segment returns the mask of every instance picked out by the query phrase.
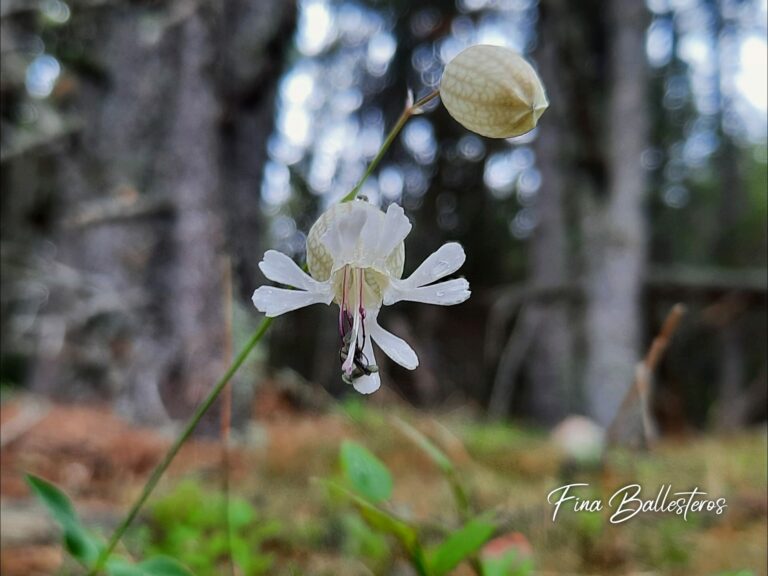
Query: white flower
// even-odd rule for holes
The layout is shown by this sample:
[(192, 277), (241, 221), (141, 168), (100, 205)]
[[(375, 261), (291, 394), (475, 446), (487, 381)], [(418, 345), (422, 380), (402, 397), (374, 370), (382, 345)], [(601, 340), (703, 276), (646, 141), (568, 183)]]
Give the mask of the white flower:
[(418, 359), (414, 351), (405, 341), (382, 328), (376, 320), (382, 305), (391, 305), (399, 301), (410, 301), (443, 305), (459, 304), (470, 297), (469, 284), (463, 277), (432, 284), (457, 271), (465, 261), (464, 249), (457, 243), (447, 243), (431, 255), (407, 279), (401, 279), (404, 262), (404, 239), (413, 227), (399, 205), (391, 204), (385, 213), (362, 199), (335, 205), (321, 216), (311, 229), (307, 241), (307, 262), (310, 274), (306, 273), (286, 255), (273, 250), (267, 251), (259, 267), (268, 279), (295, 289), (261, 286), (254, 292), (253, 301), (257, 309), (271, 318), (312, 304), (336, 302), (339, 306), (339, 330), (343, 379), (365, 395), (379, 389), (380, 379), (373, 352), (372, 341), (390, 358), (405, 368), (413, 370), (418, 366)]

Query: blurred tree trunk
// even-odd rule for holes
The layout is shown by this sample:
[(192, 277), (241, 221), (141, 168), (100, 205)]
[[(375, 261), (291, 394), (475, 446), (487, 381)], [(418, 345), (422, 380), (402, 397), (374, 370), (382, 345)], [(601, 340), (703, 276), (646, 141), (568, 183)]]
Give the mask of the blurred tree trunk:
[[(634, 367), (640, 356), (640, 290), (646, 256), (643, 206), (646, 184), (640, 157), (647, 144), (645, 35), (646, 15), (642, 2), (619, 0), (610, 3), (551, 0), (541, 3), (539, 59), (552, 104), (542, 123), (539, 156), (544, 179), (541, 191), (540, 228), (532, 243), (532, 276), (537, 283), (560, 283), (569, 276), (565, 194), (573, 196), (578, 219), (577, 244), (570, 248), (579, 255), (584, 301), (580, 342), (569, 327), (568, 313), (563, 304), (550, 305), (542, 312), (546, 327), (539, 330), (532, 363), (532, 405), (551, 421), (569, 407), (563, 388), (569, 387), (573, 398), (575, 385), (582, 380), (586, 413), (603, 425), (610, 424), (633, 378)], [(578, 366), (571, 366), (571, 358), (581, 358)]]
[[(74, 14), (71, 33), (81, 34), (90, 47), (99, 77), (83, 77), (74, 96), (74, 108), (82, 120), (82, 133), (58, 159), (58, 185), (65, 197), (66, 216), (75, 215), (90, 203), (106, 201), (130, 205), (148, 199), (161, 200), (167, 208), (135, 218), (117, 218), (84, 226), (62, 227), (54, 238), (62, 262), (106, 279), (116, 295), (138, 293), (142, 296), (120, 313), (120, 346), (111, 345), (112, 357), (99, 359), (102, 367), (116, 384), (106, 394), (117, 394), (136, 417), (157, 420), (167, 410), (173, 415), (186, 415), (207, 391), (230, 359), (223, 357), (224, 323), (222, 272), (223, 254), (232, 250), (243, 294), (252, 290), (260, 241), (259, 192), (267, 139), (271, 131), (275, 90), (294, 24), (295, 4), (272, 0), (255, 3), (239, 0), (224, 4), (174, 4), (161, 8), (144, 4), (110, 5)], [(39, 389), (75, 380), (83, 366), (65, 343), (64, 348), (40, 360), (35, 379)], [(72, 302), (61, 302), (58, 308), (66, 312)]]
[(173, 278), (167, 312), (172, 330), (170, 335), (177, 349), (171, 378), (165, 381), (166, 406), (183, 414), (200, 401), (223, 368), (224, 333), (222, 268), (223, 230), (218, 163), (219, 149), (219, 103), (217, 99), (214, 73), (217, 53), (211, 15), (206, 19), (199, 10), (182, 21), (174, 35), (177, 48), (175, 93), (170, 96), (175, 100), (169, 120), (168, 133), (164, 151), (168, 159), (162, 167), (161, 186), (173, 199), (175, 214), (171, 243), (172, 249), (171, 273)]
[[(744, 426), (747, 415), (742, 398), (746, 393), (747, 376), (744, 338), (745, 324), (740, 317), (739, 304), (736, 300), (736, 312), (729, 315), (723, 321), (718, 334), (718, 341), (720, 354), (717, 387), (717, 409), (715, 413), (715, 426), (721, 430), (737, 430)], [(728, 267), (738, 267), (745, 251), (740, 242), (739, 230), (743, 223), (748, 204), (746, 188), (740, 166), (740, 157), (736, 146), (729, 135), (720, 130), (721, 143), (717, 163), (719, 169), (721, 202), (720, 202), (718, 235), (715, 242), (714, 253), (717, 262)], [(721, 99), (720, 120), (722, 124), (724, 105)]]
[[(533, 284), (544, 286), (562, 286), (571, 280), (573, 271), (569, 264), (567, 219), (565, 201), (568, 190), (568, 183), (573, 181), (573, 175), (565, 160), (564, 154), (569, 136), (564, 129), (567, 125), (567, 100), (558, 71), (557, 48), (559, 29), (556, 15), (551, 14), (549, 6), (543, 5), (540, 12), (539, 41), (536, 56), (550, 103), (545, 121), (541, 123), (536, 144), (537, 161), (543, 176), (537, 206), (538, 223), (530, 242), (529, 265), (529, 278)], [(530, 317), (537, 319), (528, 366), (529, 389), (527, 414), (546, 424), (554, 424), (566, 414), (573, 399), (575, 379), (572, 362), (573, 334), (568, 305), (563, 299), (531, 304)]]
[[(717, 387), (717, 408), (715, 414), (715, 425), (720, 430), (738, 430), (746, 424), (748, 412), (742, 399), (746, 395), (747, 381), (747, 363), (745, 341), (745, 324), (741, 317), (737, 295), (734, 299), (736, 311), (724, 318), (718, 336), (720, 354)], [(726, 267), (737, 267), (743, 263), (744, 255), (749, 250), (741, 243), (740, 229), (743, 225), (748, 207), (748, 198), (740, 163), (739, 151), (731, 136), (720, 130), (720, 148), (717, 160), (720, 184), (720, 202), (718, 235), (715, 242), (714, 255), (717, 262)], [(721, 98), (720, 122), (721, 128), (726, 105)]]
[(644, 4), (633, 0), (615, 0), (606, 7), (607, 82), (605, 114), (605, 149), (607, 185), (604, 193), (582, 196), (582, 230), (586, 294), (585, 325), (588, 350), (584, 374), (589, 414), (604, 426), (610, 423), (634, 378), (634, 367), (640, 356), (641, 330), (640, 306), (641, 286), (646, 257), (646, 237), (644, 209), (646, 190), (646, 174), (641, 162), (641, 155), (647, 144), (648, 121), (645, 97), (647, 82), (645, 44), (646, 15)]
[[(731, 99), (723, 90), (723, 62), (733, 57), (723, 39), (724, 34), (728, 33), (728, 24), (724, 19), (721, 4), (716, 0), (707, 1), (714, 23), (712, 32), (718, 58), (713, 59), (716, 72), (715, 92), (719, 106), (717, 117), (719, 144), (716, 160), (719, 178), (720, 206), (713, 249), (714, 261), (726, 267), (737, 267), (750, 261), (743, 256), (750, 251), (743, 243), (740, 231), (744, 224), (749, 202), (741, 161), (741, 155), (732, 135), (726, 130), (727, 116), (733, 109)], [(745, 392), (747, 378), (744, 339), (744, 324), (737, 313), (724, 320), (719, 335), (720, 361), (717, 397), (716, 426), (721, 430), (735, 430), (744, 426), (747, 413), (741, 400)]]

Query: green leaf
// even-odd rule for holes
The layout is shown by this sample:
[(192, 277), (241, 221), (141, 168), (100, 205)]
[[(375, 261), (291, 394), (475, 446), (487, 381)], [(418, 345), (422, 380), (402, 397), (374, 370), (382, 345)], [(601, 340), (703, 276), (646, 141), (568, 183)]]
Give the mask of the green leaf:
[(344, 530), (344, 551), (352, 556), (360, 556), (372, 560), (376, 563), (382, 563), (392, 555), (386, 535), (373, 529), (357, 514), (350, 512), (344, 514), (341, 519)]
[(429, 555), (429, 565), (431, 569), (431, 573), (437, 576), (445, 574), (456, 567), (464, 560), (476, 553), (491, 537), (495, 529), (494, 524), (483, 518), (478, 518), (470, 521), (461, 528), (450, 535), (435, 549)]
[(481, 561), (482, 572), (483, 576), (531, 576), (534, 572), (534, 565), (532, 559), (519, 559), (516, 551), (512, 550), (499, 557), (489, 558), (483, 558)]
[(100, 554), (101, 546), (99, 542), (78, 523), (67, 526), (62, 526), (64, 533), (64, 542), (65, 548), (70, 555), (85, 566), (90, 568), (96, 561)]
[(193, 576), (193, 573), (177, 561), (172, 558), (165, 556), (156, 556), (137, 564), (133, 564), (121, 559), (113, 559), (108, 562), (106, 570), (109, 576)]
[(411, 551), (414, 547), (417, 541), (417, 534), (415, 529), (406, 523), (396, 518), (389, 513), (361, 499), (358, 499), (354, 502), (361, 515), (371, 527), (396, 536), (401, 543), (407, 550)]
[(247, 527), (247, 526), (255, 521), (255, 512), (252, 506), (247, 501), (237, 498), (232, 498), (229, 502), (229, 521), (232, 528), (234, 530)]
[(354, 504), (360, 514), (370, 527), (396, 537), (409, 554), (413, 555), (420, 554), (420, 547), (416, 529), (387, 511), (351, 492), (345, 488), (331, 481), (321, 480), (327, 487), (336, 494), (340, 495), (349, 500)]
[(109, 576), (147, 576), (139, 567), (124, 560), (115, 558), (108, 560), (106, 567), (106, 571)]
[(87, 567), (91, 567), (98, 557), (100, 550), (100, 545), (96, 539), (88, 533), (81, 523), (69, 498), (55, 486), (39, 477), (27, 474), (26, 479), (32, 491), (45, 506), (53, 518), (60, 526), (62, 530), (65, 549), (74, 558)]
[(343, 441), (340, 456), (342, 469), (344, 476), (352, 488), (361, 495), (376, 503), (386, 500), (391, 496), (393, 483), (391, 475), (386, 466), (375, 456), (361, 445), (350, 441)]
[(176, 560), (166, 556), (156, 556), (138, 564), (146, 576), (193, 576), (192, 572)]
[(71, 522), (78, 522), (77, 516), (69, 498), (61, 491), (53, 485), (39, 477), (29, 474), (26, 477), (27, 482), (34, 493), (43, 503), (57, 522), (61, 525)]

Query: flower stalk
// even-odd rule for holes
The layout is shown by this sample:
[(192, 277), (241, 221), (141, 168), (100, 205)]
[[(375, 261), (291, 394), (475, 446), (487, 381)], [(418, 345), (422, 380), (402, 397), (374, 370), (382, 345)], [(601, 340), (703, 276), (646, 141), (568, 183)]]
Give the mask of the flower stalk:
[(199, 422), (215, 401), (273, 323), (273, 318), (264, 318), (258, 328), (227, 370), (192, 416), (177, 439), (154, 470), (127, 514), (112, 534), (106, 547), (100, 555), (89, 573), (90, 576), (95, 576), (105, 565), (113, 550), (137, 515), (167, 469), (183, 445), (189, 438)]
[(394, 140), (399, 134), (402, 129), (411, 116), (419, 114), (423, 106), (440, 95), (439, 90), (435, 90), (424, 97), (413, 103), (409, 103), (405, 108), (392, 130), (388, 134), (376, 156), (373, 159), (362, 176), (349, 193), (342, 198), (340, 202), (348, 202), (355, 199), (363, 185), (376, 168)]

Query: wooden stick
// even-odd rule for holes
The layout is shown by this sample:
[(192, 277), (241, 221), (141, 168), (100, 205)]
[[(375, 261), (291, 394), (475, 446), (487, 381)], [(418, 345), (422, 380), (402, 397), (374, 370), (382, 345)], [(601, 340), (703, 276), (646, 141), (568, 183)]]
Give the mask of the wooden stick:
[(639, 401), (646, 445), (650, 446), (655, 440), (657, 436), (657, 431), (652, 412), (652, 386), (653, 376), (658, 365), (669, 345), (674, 334), (677, 330), (686, 310), (685, 306), (679, 303), (674, 305), (668, 314), (659, 333), (654, 339), (644, 359), (636, 365), (634, 385), (629, 388), (615, 417), (608, 429), (607, 436), (611, 444), (616, 443), (619, 424), (635, 403)]

